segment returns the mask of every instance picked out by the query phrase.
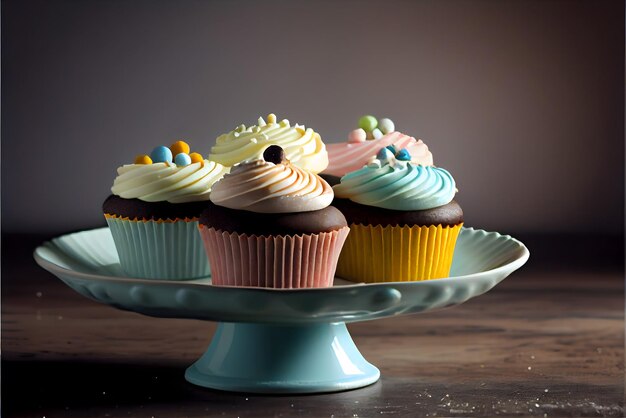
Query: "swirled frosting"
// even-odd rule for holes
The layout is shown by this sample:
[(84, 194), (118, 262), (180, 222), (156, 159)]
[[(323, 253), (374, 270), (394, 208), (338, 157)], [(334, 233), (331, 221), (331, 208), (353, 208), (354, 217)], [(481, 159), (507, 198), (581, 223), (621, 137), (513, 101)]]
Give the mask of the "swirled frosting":
[(289, 163), (274, 163), (262, 160), (256, 160), (236, 165), (219, 181), (214, 185), (211, 195), (210, 200), (217, 205), (233, 209), (262, 213), (281, 213), (302, 212), (319, 210), (329, 206), (333, 198), (333, 190), (325, 181), (315, 174), (299, 168)]
[(365, 167), (347, 174), (341, 178), (341, 182), (333, 187), (336, 196), (340, 198), (346, 198), (357, 203), (381, 208), (406, 211), (431, 209), (450, 203), (456, 192), (455, 181), (449, 172), (444, 169), (432, 166), (417, 165), (407, 161), (397, 161), (392, 155), (387, 162), (374, 158)]
[(122, 166), (117, 169), (118, 174), (111, 189), (112, 193), (120, 197), (129, 199), (134, 198), (149, 202), (166, 201), (172, 203), (180, 203), (209, 200), (211, 189), (214, 183), (230, 170), (217, 162), (205, 160), (182, 166), (178, 166), (171, 162), (165, 162), (150, 164), (130, 164)]
[(284, 149), (286, 156), (294, 165), (314, 173), (319, 173), (328, 166), (328, 156), (325, 145), (322, 141), (320, 135), (310, 128), (300, 125), (291, 126), (288, 120), (277, 122), (275, 115), (271, 114), (267, 118), (267, 123), (263, 118), (259, 118), (257, 125), (246, 127), (242, 124), (234, 130), (218, 137), (215, 144), (211, 149), (209, 159), (216, 161), (226, 166), (230, 166), (242, 162), (260, 159), (265, 149), (272, 144), (278, 145)]
[(359, 142), (346, 142), (326, 145), (329, 159), (328, 167), (324, 170), (324, 174), (334, 175), (339, 177), (363, 167), (381, 148), (393, 145), (399, 149), (406, 148), (411, 155), (413, 163), (428, 166), (433, 165), (433, 157), (426, 144), (422, 141), (396, 131), (384, 135), (378, 139), (366, 140)]

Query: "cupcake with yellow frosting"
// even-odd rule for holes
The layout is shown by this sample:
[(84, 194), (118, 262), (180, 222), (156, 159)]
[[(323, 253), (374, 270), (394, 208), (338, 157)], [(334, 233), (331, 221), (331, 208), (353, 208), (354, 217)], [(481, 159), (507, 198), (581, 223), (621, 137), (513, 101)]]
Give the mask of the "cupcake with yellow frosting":
[(367, 165), (342, 177), (339, 184), (333, 187), (336, 198), (333, 204), (343, 212), (350, 226), (351, 231), (338, 262), (337, 276), (348, 280), (367, 282), (417, 281), (448, 277), (456, 241), (463, 223), (463, 213), (461, 207), (453, 200), (456, 193), (456, 184), (449, 172), (441, 168), (411, 163), (411, 154), (406, 149), (398, 150), (392, 146), (380, 149), (377, 156), (371, 159)]
[(340, 211), (329, 205), (333, 199), (333, 190), (325, 181), (315, 174), (295, 166), (287, 160), (281, 147), (272, 145), (263, 152), (262, 158), (235, 165), (230, 172), (213, 186), (209, 205), (200, 218), (200, 231), (212, 269), (212, 277), (214, 285), (277, 288), (308, 288), (332, 286), (338, 257), (349, 230), (345, 218)]
[(218, 163), (204, 159), (199, 153), (191, 153), (188, 145), (181, 140), (169, 147), (161, 146), (155, 148), (150, 155), (139, 155), (133, 163), (119, 167), (111, 190), (112, 194), (103, 202), (103, 211), (117, 249), (122, 269), (131, 277), (177, 280), (203, 277), (211, 274), (197, 229), (199, 216), (207, 204), (213, 184), (228, 172), (227, 168)]
[(357, 170), (366, 165), (369, 160), (376, 155), (381, 148), (393, 145), (397, 149), (406, 149), (411, 156), (411, 163), (427, 166), (433, 165), (433, 157), (426, 144), (421, 140), (402, 133), (396, 130), (394, 122), (388, 118), (378, 119), (371, 115), (365, 115), (359, 119), (359, 128), (354, 130), (349, 133), (347, 141), (338, 143), (326, 144), (329, 160), (329, 164), (322, 174), (324, 178), (332, 184), (338, 183), (339, 178), (350, 172)]
[(293, 127), (287, 119), (277, 121), (275, 114), (269, 114), (266, 121), (260, 116), (256, 125), (248, 126), (240, 125), (232, 131), (221, 135), (216, 140), (216, 144), (211, 148), (209, 159), (229, 167), (244, 161), (250, 161), (262, 158), (264, 150), (271, 145), (278, 145), (283, 149), (287, 159), (295, 166), (314, 173), (318, 173), (324, 170), (328, 164), (328, 156), (325, 145), (322, 141), (320, 135), (312, 129), (296, 123)]

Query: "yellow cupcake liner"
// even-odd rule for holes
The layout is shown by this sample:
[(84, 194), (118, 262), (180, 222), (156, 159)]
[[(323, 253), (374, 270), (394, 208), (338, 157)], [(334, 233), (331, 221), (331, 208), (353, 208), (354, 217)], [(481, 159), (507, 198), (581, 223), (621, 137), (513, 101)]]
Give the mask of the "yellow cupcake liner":
[(427, 280), (448, 277), (457, 238), (463, 223), (453, 226), (389, 226), (352, 224), (337, 265), (336, 275), (347, 280), (370, 283), (380, 282), (413, 281)]

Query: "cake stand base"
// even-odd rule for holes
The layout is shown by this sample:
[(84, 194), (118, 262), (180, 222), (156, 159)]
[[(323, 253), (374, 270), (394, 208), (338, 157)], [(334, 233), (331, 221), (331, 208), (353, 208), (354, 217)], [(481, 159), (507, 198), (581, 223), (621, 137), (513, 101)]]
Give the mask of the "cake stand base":
[(354, 343), (344, 323), (328, 323), (305, 325), (290, 325), (235, 323), (220, 323), (209, 347), (202, 357), (186, 370), (185, 377), (187, 381), (200, 386), (219, 390), (254, 393), (308, 393), (331, 392), (353, 389), (369, 385), (377, 381), (380, 375), (379, 370), (365, 360)]

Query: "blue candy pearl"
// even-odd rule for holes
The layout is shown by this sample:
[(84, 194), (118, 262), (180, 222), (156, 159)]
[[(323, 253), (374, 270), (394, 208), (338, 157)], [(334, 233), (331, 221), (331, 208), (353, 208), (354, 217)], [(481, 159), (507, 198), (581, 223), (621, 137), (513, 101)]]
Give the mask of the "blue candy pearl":
[(191, 158), (188, 154), (184, 153), (178, 153), (175, 157), (175, 162), (177, 166), (186, 166), (190, 164), (191, 162)]
[(409, 161), (411, 160), (411, 156), (407, 149), (403, 148), (396, 154), (396, 159), (402, 161)]
[(388, 149), (391, 153), (395, 155), (397, 152), (397, 150), (395, 146), (394, 145), (390, 145), (385, 148)]
[(378, 153), (376, 158), (382, 162), (387, 161), (391, 155), (392, 157), (393, 155), (389, 150), (387, 146), (386, 148), (382, 148)]
[(164, 162), (171, 163), (172, 161), (172, 152), (168, 147), (164, 146), (159, 146), (154, 148), (150, 155), (151, 159), (152, 159), (153, 163), (166, 163)]

